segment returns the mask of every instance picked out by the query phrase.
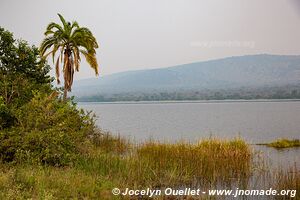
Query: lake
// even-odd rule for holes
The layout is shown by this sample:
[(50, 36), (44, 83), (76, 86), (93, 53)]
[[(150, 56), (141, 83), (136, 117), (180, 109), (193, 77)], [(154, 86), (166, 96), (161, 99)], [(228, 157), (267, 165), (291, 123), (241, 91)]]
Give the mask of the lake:
[[(300, 139), (300, 101), (197, 101), (193, 102), (145, 102), (131, 103), (127, 102), (115, 103), (79, 103), (79, 106), (87, 110), (91, 110), (98, 116), (97, 125), (103, 129), (122, 136), (128, 137), (137, 142), (140, 142), (151, 138), (152, 139), (167, 142), (173, 142), (182, 140), (194, 142), (202, 138), (214, 137), (231, 139), (229, 138), (241, 137), (251, 144), (270, 142), (279, 138)], [(253, 145), (256, 149), (264, 151), (266, 155), (276, 162), (285, 163), (287, 162), (300, 161), (300, 148), (280, 151), (262, 146)]]

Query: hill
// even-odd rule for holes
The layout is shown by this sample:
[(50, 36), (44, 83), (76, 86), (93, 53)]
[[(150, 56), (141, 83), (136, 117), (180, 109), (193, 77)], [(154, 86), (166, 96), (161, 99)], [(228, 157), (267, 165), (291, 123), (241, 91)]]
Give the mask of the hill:
[(72, 94), (78, 97), (95, 95), (124, 93), (145, 92), (151, 93), (152, 92), (166, 91), (195, 90), (209, 90), (232, 89), (246, 87), (252, 88), (269, 87), (278, 87), (288, 85), (296, 85), (300, 84), (300, 56), (289, 56), (260, 54), (262, 55), (252, 55), (231, 57), (220, 59), (187, 64), (164, 68), (123, 72), (110, 75), (99, 78), (94, 78), (77, 81), (74, 85)]

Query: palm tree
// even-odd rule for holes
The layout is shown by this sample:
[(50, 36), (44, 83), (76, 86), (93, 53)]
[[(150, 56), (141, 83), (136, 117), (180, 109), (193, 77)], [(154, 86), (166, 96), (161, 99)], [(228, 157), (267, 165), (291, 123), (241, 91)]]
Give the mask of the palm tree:
[(45, 34), (46, 38), (42, 42), (40, 48), (40, 53), (43, 58), (47, 58), (48, 56), (52, 54), (53, 63), (54, 63), (57, 51), (59, 54), (56, 61), (56, 75), (57, 83), (60, 84), (60, 63), (63, 63), (64, 85), (64, 92), (63, 99), (66, 100), (68, 91), (71, 91), (73, 80), (74, 70), (79, 71), (79, 67), (81, 59), (80, 57), (81, 53), (85, 57), (87, 62), (94, 70), (96, 75), (98, 75), (98, 65), (96, 57), (96, 50), (95, 50), (98, 46), (96, 39), (88, 28), (80, 27), (76, 21), (70, 23), (65, 20), (62, 15), (58, 14), (62, 24), (62, 26), (56, 23), (52, 22), (48, 25)]

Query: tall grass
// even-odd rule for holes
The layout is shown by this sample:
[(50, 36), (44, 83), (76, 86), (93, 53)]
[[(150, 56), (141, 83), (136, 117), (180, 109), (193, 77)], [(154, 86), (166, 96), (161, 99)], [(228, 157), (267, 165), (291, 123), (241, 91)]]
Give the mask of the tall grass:
[[(92, 150), (87, 155), (80, 157), (75, 165), (75, 168), (93, 176), (101, 175), (106, 177), (116, 183), (116, 187), (124, 188), (129, 187), (135, 189), (141, 189), (146, 187), (155, 188), (192, 186), (193, 187), (200, 186), (208, 188), (214, 186), (226, 185), (228, 186), (233, 183), (238, 184), (246, 184), (251, 174), (252, 150), (243, 140), (237, 139), (229, 141), (224, 140), (212, 139), (202, 140), (195, 144), (181, 142), (173, 144), (161, 143), (150, 141), (136, 145), (128, 144), (127, 140), (121, 140), (118, 136), (112, 144), (120, 144), (127, 151), (114, 151), (106, 148), (103, 152), (103, 146)], [(112, 137), (107, 140), (99, 143), (111, 143)], [(99, 139), (106, 140), (106, 136)]]
[[(158, 188), (162, 189), (166, 187), (181, 188), (186, 186), (204, 189), (211, 189), (222, 188), (229, 189), (237, 186), (242, 189), (248, 187), (254, 170), (259, 168), (259, 162), (254, 161), (256, 155), (250, 147), (241, 139), (228, 140), (210, 139), (205, 139), (195, 143), (178, 142), (173, 144), (150, 141), (140, 144), (133, 144), (119, 136), (115, 137), (106, 133), (93, 138), (82, 147), (82, 153), (73, 165), (65, 168), (24, 164), (19, 164), (15, 166), (8, 164), (0, 164), (0, 199), (122, 199), (133, 199), (132, 197), (112, 196), (111, 189), (116, 187), (123, 189), (127, 187), (133, 189)], [(296, 187), (299, 191), (299, 172), (292, 174), (283, 170), (274, 174), (271, 185), (274, 188), (292, 189)], [(165, 197), (158, 197), (155, 199), (165, 199)], [(269, 179), (270, 175), (262, 177)], [(177, 199), (170, 196), (169, 199)], [(191, 196), (186, 199), (193, 199)]]
[(295, 196), (291, 198), (290, 197), (292, 196), (279, 196), (275, 199), (300, 199), (300, 172), (296, 165), (293, 167), (292, 167), (287, 170), (282, 169), (275, 171), (274, 175), (273, 175), (275, 180), (273, 186), (278, 190), (276, 191), (287, 190), (292, 190), (297, 191), (293, 193)]
[(251, 164), (252, 154), (251, 150), (245, 142), (239, 139), (229, 141), (214, 139), (201, 140), (196, 144), (185, 143), (169, 144), (150, 142), (143, 144), (137, 148), (137, 154), (136, 156), (139, 161), (144, 163), (144, 166), (147, 166), (147, 171), (151, 171), (155, 180), (154, 182), (157, 182), (156, 177), (160, 179), (166, 179), (163, 181), (159, 181), (161, 186), (175, 185), (179, 183), (184, 184), (209, 185), (213, 185), (225, 183), (229, 183), (234, 180), (240, 180), (249, 176), (251, 171), (250, 164)]
[(19, 200), (28, 199), (53, 199), (57, 200), (66, 199), (114, 199), (110, 191), (114, 184), (100, 176), (91, 176), (86, 174), (82, 171), (77, 170), (73, 168), (66, 168), (31, 166), (21, 165), (23, 166), (16, 166), (12, 168), (7, 168), (1, 167), (0, 180), (0, 199), (10, 200), (21, 199)]

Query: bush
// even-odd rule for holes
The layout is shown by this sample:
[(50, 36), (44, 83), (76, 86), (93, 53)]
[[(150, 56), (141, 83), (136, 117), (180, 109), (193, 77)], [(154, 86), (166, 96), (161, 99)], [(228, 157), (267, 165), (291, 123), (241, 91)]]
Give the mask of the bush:
[(69, 165), (79, 152), (84, 148), (80, 148), (93, 130), (94, 126), (93, 118), (81, 110), (77, 109), (74, 103), (70, 101), (66, 102), (61, 101), (58, 97), (59, 92), (53, 89), (51, 85), (52, 78), (50, 78), (49, 73), (50, 68), (45, 59), (42, 59), (37, 48), (29, 45), (26, 41), (13, 39), (13, 34), (0, 27), (0, 160), (8, 162), (12, 161), (17, 162), (28, 161), (32, 162), (45, 163), (52, 165)]
[(14, 122), (14, 118), (11, 112), (4, 102), (2, 97), (0, 95), (0, 130), (8, 127), (12, 126)]
[(37, 93), (31, 101), (17, 110), (15, 115), (17, 120), (18, 126), (1, 132), (0, 137), (1, 142), (0, 147), (0, 155), (3, 161), (22, 161), (26, 160), (53, 165), (66, 165), (71, 163), (79, 152), (80, 151), (80, 147), (83, 143), (93, 131), (94, 127), (94, 123), (93, 118), (82, 110), (77, 110), (75, 105), (71, 102), (64, 102), (58, 99), (56, 95), (48, 96), (44, 94)]
[(36, 47), (28, 45), (27, 41), (20, 40), (16, 41), (13, 37), (13, 34), (0, 27), (0, 99), (0, 130), (12, 127), (16, 121), (15, 114), (14, 112), (32, 99), (34, 95), (34, 91), (38, 91), (50, 94), (52, 91), (51, 81), (53, 80), (48, 74), (50, 70), (50, 67), (45, 60), (40, 58), (38, 49)]

